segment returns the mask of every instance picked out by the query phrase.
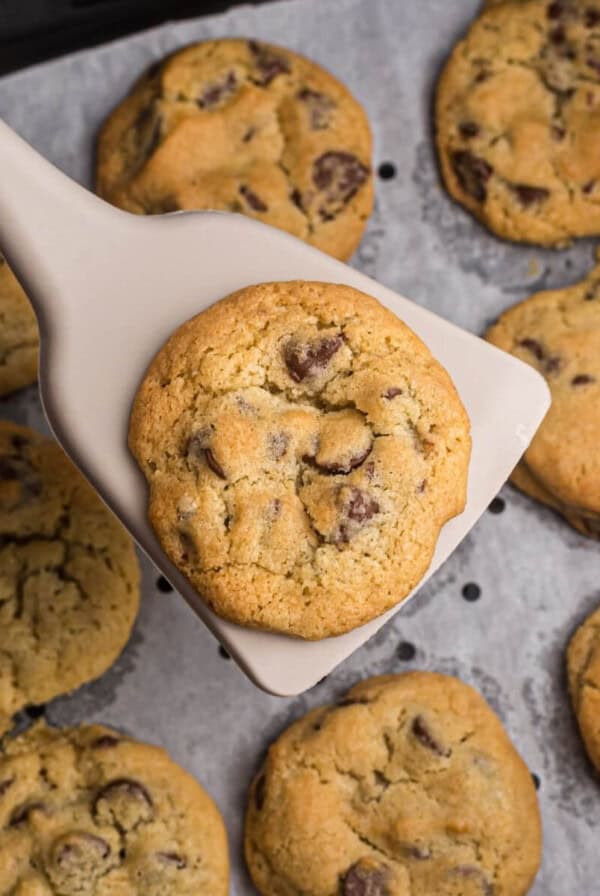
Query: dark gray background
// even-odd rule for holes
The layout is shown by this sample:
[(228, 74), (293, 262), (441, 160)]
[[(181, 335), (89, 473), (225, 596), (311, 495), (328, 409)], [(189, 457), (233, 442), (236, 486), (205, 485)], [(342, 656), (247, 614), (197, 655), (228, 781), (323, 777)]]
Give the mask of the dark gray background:
[[(498, 515), (487, 512), (459, 549), (407, 608), (322, 683), (299, 699), (283, 700), (259, 693), (219, 651), (216, 642), (179, 598), (158, 591), (155, 572), (145, 563), (142, 611), (131, 642), (120, 660), (103, 679), (46, 708), (52, 723), (101, 720), (163, 745), (204, 783), (223, 809), (230, 834), (233, 870), (232, 892), (238, 896), (253, 892), (241, 864), (240, 842), (245, 788), (269, 740), (309, 706), (328, 701), (362, 676), (417, 667), (457, 674), (481, 690), (501, 716), (530, 768), (538, 775), (545, 832), (545, 865), (532, 892), (538, 896), (597, 893), (600, 792), (597, 780), (584, 755), (567, 699), (563, 651), (573, 629), (600, 600), (598, 544), (577, 534), (552, 513), (505, 486), (505, 511)], [(142, 68), (163, 52), (199, 37), (250, 35), (283, 43), (320, 61), (346, 82), (366, 105), (374, 127), (377, 163), (392, 161), (398, 174), (391, 180), (378, 180), (376, 209), (354, 264), (371, 275), (477, 334), (504, 308), (538, 288), (571, 282), (591, 266), (593, 247), (589, 241), (559, 253), (501, 243), (447, 198), (439, 183), (431, 142), (430, 113), (434, 81), (448, 49), (478, 8), (477, 0), (287, 0), (256, 8), (242, 7), (221, 17), (179, 23), (0, 80), (0, 115), (68, 173), (89, 185), (94, 135), (100, 122)], [(1, 406), (3, 415), (39, 426), (43, 420), (34, 389)], [(482, 597), (473, 604), (460, 594), (469, 581), (479, 583)], [(397, 646), (407, 641), (416, 646), (415, 660), (400, 660)]]

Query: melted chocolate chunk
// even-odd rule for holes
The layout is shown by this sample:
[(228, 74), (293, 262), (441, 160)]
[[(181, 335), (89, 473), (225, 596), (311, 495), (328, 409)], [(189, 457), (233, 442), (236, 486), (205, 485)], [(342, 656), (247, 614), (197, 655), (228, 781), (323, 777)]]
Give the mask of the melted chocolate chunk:
[(451, 157), (451, 165), (463, 191), (479, 202), (484, 202), (487, 197), (487, 189), (486, 185), (493, 172), (493, 168), (483, 159), (465, 150), (454, 151)]
[(544, 350), (539, 342), (531, 338), (526, 338), (519, 341), (518, 345), (529, 350), (535, 357), (539, 361), (543, 361), (546, 356)]
[(548, 5), (547, 11), (547, 17), (551, 20), (559, 18), (564, 14), (565, 10), (564, 3), (558, 2), (553, 2)]
[(146, 788), (136, 780), (125, 778), (121, 778), (110, 782), (98, 792), (92, 806), (92, 814), (104, 821), (109, 819), (121, 830), (132, 830), (139, 824), (151, 821), (154, 816), (154, 809), (152, 800)]
[(260, 212), (264, 212), (268, 211), (268, 207), (266, 203), (246, 185), (242, 185), (239, 189), (240, 194), (242, 195), (250, 208), (255, 211)]
[(187, 866), (187, 862), (181, 855), (172, 851), (167, 852), (159, 852), (155, 853), (155, 858), (158, 863), (166, 867), (174, 868), (177, 870), (184, 870)]
[(0, 781), (0, 798), (6, 793), (15, 782), (15, 777), (5, 779)]
[(102, 838), (86, 832), (77, 832), (66, 835), (57, 845), (54, 851), (54, 861), (62, 870), (74, 870), (83, 866), (87, 866), (97, 860), (107, 859), (111, 851), (109, 843)]
[(335, 105), (334, 101), (326, 95), (307, 87), (303, 87), (297, 94), (297, 98), (307, 106), (310, 126), (312, 130), (324, 130), (329, 126)]
[(549, 356), (540, 342), (532, 338), (526, 338), (519, 341), (517, 345), (527, 349), (533, 354), (537, 361), (541, 363), (546, 373), (551, 374), (559, 371), (562, 363), (560, 358), (556, 356)]
[(571, 383), (572, 386), (580, 386), (590, 384), (596, 382), (596, 378), (590, 375), (586, 374), (579, 374), (572, 378)]
[(303, 456), (303, 461), (310, 464), (320, 471), (326, 474), (331, 475), (348, 474), (354, 469), (360, 467), (370, 454), (372, 450), (372, 444), (364, 451), (357, 455), (351, 457), (345, 462), (334, 462), (327, 464), (319, 464), (315, 458), (308, 455)]
[(230, 95), (237, 89), (237, 79), (234, 71), (230, 71), (223, 81), (207, 86), (196, 101), (199, 108), (211, 108), (217, 105), (221, 100)]
[(312, 176), (313, 181), (318, 190), (326, 193), (326, 200), (344, 205), (350, 201), (366, 181), (369, 175), (369, 168), (360, 161), (355, 155), (342, 151), (330, 151), (317, 158), (313, 163)]
[(298, 188), (294, 188), (290, 195), (290, 199), (298, 209), (304, 213), (305, 211), (303, 203), (303, 198), (301, 193)]
[(263, 773), (257, 780), (254, 790), (254, 801), (256, 809), (260, 811), (263, 809), (266, 797), (266, 775)]
[(102, 735), (94, 740), (90, 745), (93, 749), (108, 749), (113, 748), (119, 745), (121, 741), (118, 737), (111, 735)]
[(600, 24), (600, 10), (591, 7), (586, 10), (584, 16), (584, 23), (587, 28), (591, 28), (595, 27)]
[(582, 186), (582, 192), (586, 194), (586, 195), (590, 195), (592, 192), (594, 188), (596, 181), (592, 179)]
[(558, 26), (549, 32), (549, 39), (552, 44), (558, 45), (563, 44), (566, 40), (566, 33), (563, 26)]
[(465, 139), (470, 139), (477, 136), (480, 131), (479, 125), (474, 122), (470, 121), (464, 121), (459, 126), (459, 132), (461, 136)]
[(389, 896), (389, 891), (387, 884), (389, 877), (388, 869), (373, 862), (360, 861), (351, 867), (341, 879), (341, 896)]
[(383, 397), (388, 400), (391, 400), (396, 397), (403, 394), (403, 389), (399, 387), (390, 387), (383, 393)]
[(519, 200), (521, 204), (527, 207), (547, 200), (550, 194), (548, 190), (544, 188), (521, 184), (511, 185), (511, 188)]
[(293, 341), (287, 343), (283, 351), (283, 358), (291, 378), (298, 383), (317, 375), (325, 369), (328, 363), (340, 348), (344, 341), (341, 334), (335, 336), (327, 337), (317, 342), (309, 343), (300, 343)]
[(378, 502), (365, 492), (357, 488), (354, 488), (349, 502), (347, 506), (346, 512), (349, 519), (356, 522), (363, 523), (370, 520), (379, 512), (380, 508)]
[(445, 747), (437, 741), (428, 727), (423, 717), (419, 715), (413, 721), (411, 728), (412, 732), (422, 745), (439, 756), (447, 759), (451, 754), (451, 750)]
[(271, 435), (269, 439), (269, 452), (274, 459), (278, 460), (286, 454), (289, 443), (289, 436), (284, 432), (279, 432)]
[(216, 459), (211, 449), (207, 448), (204, 451), (204, 453), (207, 465), (218, 477), (224, 480), (227, 478), (222, 468)]
[(278, 75), (290, 73), (291, 69), (289, 61), (284, 57), (274, 52), (269, 48), (262, 45), (255, 41), (250, 41), (248, 45), (259, 73), (257, 77), (253, 78), (254, 83), (260, 86), (268, 86)]
[(40, 801), (32, 801), (34, 802), (29, 802), (15, 808), (11, 814), (9, 820), (9, 826), (17, 826), (27, 822), (32, 812), (40, 812), (47, 813), (47, 805)]
[(451, 876), (474, 880), (480, 884), (482, 896), (494, 896), (494, 888), (483, 871), (476, 866), (466, 865), (456, 867), (449, 872)]

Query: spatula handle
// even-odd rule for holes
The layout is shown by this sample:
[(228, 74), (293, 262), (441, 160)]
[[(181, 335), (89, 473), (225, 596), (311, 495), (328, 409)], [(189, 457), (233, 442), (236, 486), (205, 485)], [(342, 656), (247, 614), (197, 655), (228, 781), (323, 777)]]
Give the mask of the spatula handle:
[(42, 322), (48, 311), (59, 311), (66, 282), (76, 267), (101, 251), (95, 235), (111, 224), (109, 219), (118, 212), (77, 184), (46, 160), (0, 119), (0, 248), (30, 297)]

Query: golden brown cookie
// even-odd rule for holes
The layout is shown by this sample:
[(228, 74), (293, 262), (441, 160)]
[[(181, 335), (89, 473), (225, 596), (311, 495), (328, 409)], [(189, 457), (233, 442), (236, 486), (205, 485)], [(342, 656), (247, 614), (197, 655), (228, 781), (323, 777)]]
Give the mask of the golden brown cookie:
[(172, 761), (164, 751), (99, 726), (87, 726), (60, 731), (40, 725), (8, 744), (0, 757), (0, 893), (13, 896), (224, 896), (228, 891), (228, 849), (222, 818), (212, 800), (194, 779)]
[(437, 145), (444, 179), (450, 194), (499, 236), (513, 240), (550, 246), (567, 244), (572, 238), (600, 233), (600, 155), (597, 150), (600, 139), (600, 2), (596, 0), (508, 0), (483, 10), (451, 55), (438, 85), (436, 108)]
[(600, 771), (600, 607), (586, 619), (573, 636), (569, 644), (567, 654), (567, 669), (571, 699), (582, 737), (590, 759), (596, 768)]
[(584, 281), (562, 289), (538, 293), (508, 310), (486, 334), (488, 340), (534, 367), (545, 377), (552, 394), (551, 408), (512, 477), (515, 484), (529, 494), (563, 513), (571, 523), (586, 534), (600, 534), (600, 456), (597, 449), (600, 432), (598, 405), (600, 398), (600, 266), (596, 266)]
[(457, 679), (432, 673), (415, 673), (370, 679), (357, 685), (338, 704), (315, 709), (287, 729), (270, 747), (264, 765), (253, 782), (249, 796), (245, 830), (245, 856), (254, 882), (262, 896), (310, 894), (316, 896), (525, 896), (540, 865), (541, 843), (540, 815), (532, 777), (494, 713), (477, 692)]
[(34, 383), (37, 376), (37, 364), (39, 340), (36, 317), (26, 296), (2, 255), (0, 255), (0, 397)]
[(99, 134), (97, 157), (97, 190), (105, 198), (128, 211), (150, 214), (185, 209), (219, 209), (243, 213), (287, 231), (341, 259), (347, 259), (357, 247), (374, 203), (371, 167), (372, 141), (368, 120), (361, 106), (341, 83), (315, 63), (285, 49), (250, 40), (226, 39), (194, 44), (175, 53), (149, 71), (110, 116)]
[(149, 483), (149, 518), (165, 551), (217, 614), (238, 623), (316, 639), (348, 631), (393, 607), (415, 587), (428, 568), (442, 525), (464, 508), (470, 448), (469, 420), (448, 374), (413, 332), (373, 298), (346, 286), (299, 281), (256, 285), (229, 296), (180, 327), (154, 359), (136, 396), (130, 426), (130, 447)]
[(40, 704), (103, 674), (120, 654), (129, 637), (139, 607), (139, 570), (133, 543), (119, 523), (54, 442), (22, 426), (0, 421), (0, 735), (10, 724), (12, 715), (28, 704)]

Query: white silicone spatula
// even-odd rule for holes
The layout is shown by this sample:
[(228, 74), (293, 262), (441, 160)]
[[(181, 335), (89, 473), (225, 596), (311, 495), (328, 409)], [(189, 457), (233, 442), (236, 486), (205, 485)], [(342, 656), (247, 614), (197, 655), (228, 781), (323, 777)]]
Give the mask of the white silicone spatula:
[(240, 628), (217, 618), (164, 555), (146, 519), (146, 484), (126, 446), (131, 402), (149, 361), (167, 338), (181, 323), (239, 287), (264, 281), (302, 279), (344, 283), (374, 295), (416, 331), (451, 374), (472, 421), (473, 448), (467, 506), (462, 515), (444, 526), (428, 575), (435, 571), (471, 528), (505, 480), (530, 441), (550, 404), (546, 382), (532, 369), (343, 264), (280, 231), (241, 216), (216, 212), (178, 213), (161, 217), (136, 217), (113, 208), (65, 177), (0, 121), (0, 246), (35, 306), (41, 329), (40, 387), (45, 411), (57, 439), (148, 555), (259, 686), (276, 694), (292, 695), (313, 685), (378, 629), (395, 610), (346, 635), (315, 643)]

